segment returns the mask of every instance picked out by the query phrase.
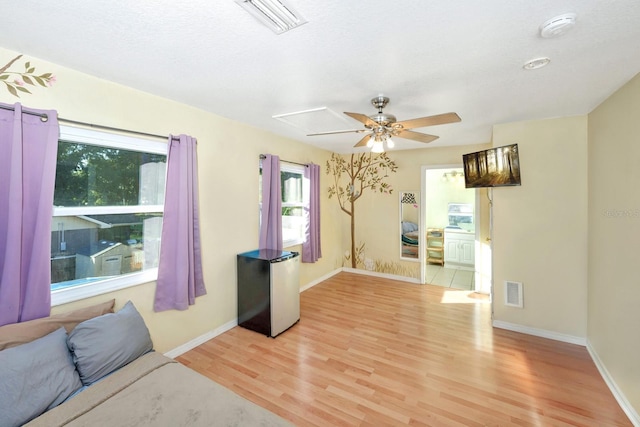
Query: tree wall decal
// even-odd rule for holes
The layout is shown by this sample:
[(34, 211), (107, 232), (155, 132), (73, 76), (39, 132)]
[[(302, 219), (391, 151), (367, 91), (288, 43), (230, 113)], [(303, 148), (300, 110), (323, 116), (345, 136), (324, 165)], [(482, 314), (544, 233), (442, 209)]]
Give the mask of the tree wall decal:
[(336, 197), (342, 211), (350, 216), (350, 235), (351, 241), (350, 256), (352, 268), (356, 268), (359, 256), (362, 251), (362, 247), (357, 250), (355, 240), (355, 203), (367, 189), (385, 194), (391, 194), (393, 190), (389, 184), (383, 180), (388, 177), (388, 173), (396, 172), (398, 166), (384, 153), (375, 156), (370, 153), (351, 154), (349, 160), (333, 152), (326, 164), (326, 175), (333, 175), (333, 183), (329, 188), (329, 198)]
[(0, 82), (4, 84), (7, 90), (15, 97), (19, 97), (19, 93), (32, 94), (25, 85), (48, 87), (53, 85), (57, 78), (51, 73), (44, 73), (39, 75), (35, 74), (35, 68), (30, 61), (25, 62), (24, 67), (24, 71), (14, 71), (10, 70), (14, 63), (20, 59), (23, 55), (18, 55), (0, 68)]

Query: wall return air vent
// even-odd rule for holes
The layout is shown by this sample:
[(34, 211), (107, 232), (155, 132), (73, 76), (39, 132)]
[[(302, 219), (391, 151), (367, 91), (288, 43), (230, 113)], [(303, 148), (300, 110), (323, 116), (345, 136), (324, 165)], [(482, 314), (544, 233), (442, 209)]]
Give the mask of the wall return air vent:
[(235, 0), (235, 2), (241, 6), (260, 22), (277, 34), (281, 34), (302, 25), (307, 22), (292, 6), (282, 0)]
[(504, 284), (505, 306), (509, 306), (514, 307), (523, 308), (523, 285), (521, 282), (505, 281)]

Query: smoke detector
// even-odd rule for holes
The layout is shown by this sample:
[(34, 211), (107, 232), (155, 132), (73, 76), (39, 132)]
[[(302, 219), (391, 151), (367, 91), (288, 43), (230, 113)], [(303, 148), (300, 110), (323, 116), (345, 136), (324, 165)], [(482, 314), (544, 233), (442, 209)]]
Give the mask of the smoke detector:
[(551, 38), (560, 36), (564, 34), (568, 31), (575, 26), (576, 18), (576, 13), (566, 13), (552, 18), (544, 22), (540, 27), (540, 33), (541, 37), (546, 38)]

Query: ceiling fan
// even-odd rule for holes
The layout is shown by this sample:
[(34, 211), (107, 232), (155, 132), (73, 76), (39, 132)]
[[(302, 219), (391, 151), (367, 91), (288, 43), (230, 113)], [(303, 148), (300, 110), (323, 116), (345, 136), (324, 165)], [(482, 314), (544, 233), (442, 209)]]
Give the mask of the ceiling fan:
[(345, 114), (355, 119), (364, 124), (365, 129), (342, 131), (333, 131), (310, 134), (307, 136), (314, 136), (345, 133), (368, 133), (353, 147), (359, 147), (366, 146), (370, 147), (372, 152), (384, 152), (384, 143), (386, 142), (388, 148), (393, 148), (393, 142), (390, 137), (397, 137), (427, 143), (431, 142), (439, 137), (438, 136), (421, 133), (413, 131), (411, 129), (429, 126), (460, 122), (461, 118), (454, 112), (402, 121), (398, 122), (393, 114), (383, 113), (383, 108), (388, 104), (389, 98), (381, 95), (371, 99), (371, 103), (378, 109), (378, 113), (370, 116), (358, 113), (345, 112)]

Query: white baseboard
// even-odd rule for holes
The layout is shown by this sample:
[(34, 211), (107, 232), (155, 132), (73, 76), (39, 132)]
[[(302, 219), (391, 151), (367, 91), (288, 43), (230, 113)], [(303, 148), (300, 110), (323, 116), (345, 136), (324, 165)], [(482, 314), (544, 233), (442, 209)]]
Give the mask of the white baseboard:
[(328, 273), (313, 281), (308, 283), (302, 287), (301, 287), (300, 291), (301, 293), (322, 282), (337, 274), (342, 271), (342, 267)]
[(163, 354), (171, 358), (175, 358), (190, 350), (223, 333), (229, 330), (238, 325), (237, 319), (228, 322), (213, 330), (193, 339), (188, 342), (177, 347)]
[(497, 328), (518, 332), (526, 334), (554, 340), (582, 346), (586, 346), (587, 343), (586, 338), (573, 336), (552, 331), (529, 327), (521, 325), (497, 320), (493, 320), (492, 325)]
[(347, 267), (342, 267), (342, 271), (358, 274), (366, 275), (375, 277), (384, 278), (392, 280), (401, 281), (418, 284), (421, 284), (419, 279), (403, 276), (366, 270), (358, 269)]
[(546, 338), (578, 345), (585, 346), (598, 370), (617, 402), (635, 427), (640, 427), (640, 416), (627, 399), (611, 376), (596, 352), (586, 338), (577, 337), (550, 331), (494, 320), (492, 324), (494, 327)]
[(639, 427), (640, 425), (640, 416), (627, 399), (617, 385), (617, 384), (611, 376), (595, 350), (587, 340), (587, 349), (598, 370), (612, 393), (614, 397), (634, 426)]

